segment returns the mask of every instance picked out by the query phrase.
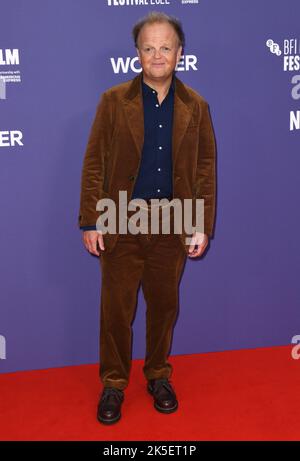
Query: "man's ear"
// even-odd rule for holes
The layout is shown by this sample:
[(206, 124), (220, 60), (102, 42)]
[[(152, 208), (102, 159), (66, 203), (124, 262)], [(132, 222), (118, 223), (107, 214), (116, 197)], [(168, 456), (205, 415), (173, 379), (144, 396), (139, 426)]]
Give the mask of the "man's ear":
[(136, 48), (136, 51), (139, 59), (140, 61), (140, 54), (138, 48)]
[(177, 53), (177, 63), (180, 61), (182, 52), (182, 46), (179, 46)]

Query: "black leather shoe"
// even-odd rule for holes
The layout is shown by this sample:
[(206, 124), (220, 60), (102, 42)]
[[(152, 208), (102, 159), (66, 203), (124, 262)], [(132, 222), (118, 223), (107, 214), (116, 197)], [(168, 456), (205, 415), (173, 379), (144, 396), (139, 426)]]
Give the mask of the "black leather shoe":
[(111, 424), (117, 422), (121, 417), (121, 406), (124, 399), (124, 394), (122, 390), (112, 387), (104, 387), (101, 396), (99, 400), (97, 411), (97, 419), (101, 422), (105, 424)]
[(148, 381), (147, 388), (148, 392), (154, 397), (154, 407), (159, 411), (165, 413), (171, 413), (177, 410), (178, 406), (178, 402), (173, 388), (171, 384), (167, 378), (162, 378), (158, 379), (153, 379)]

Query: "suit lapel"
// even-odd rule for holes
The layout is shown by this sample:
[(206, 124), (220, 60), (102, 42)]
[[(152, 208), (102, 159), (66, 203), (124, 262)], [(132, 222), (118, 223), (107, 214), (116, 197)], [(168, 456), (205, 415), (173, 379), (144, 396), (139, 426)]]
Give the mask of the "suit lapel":
[(178, 154), (180, 145), (191, 119), (193, 102), (182, 82), (175, 76), (175, 83), (174, 106), (173, 121), (172, 144), (172, 153), (173, 165), (175, 164)]
[(144, 139), (144, 120), (143, 107), (142, 90), (141, 83), (142, 77), (142, 73), (141, 73), (133, 79), (127, 91), (123, 100), (123, 103), (126, 116), (126, 122), (130, 130), (135, 143), (136, 148), (136, 152), (139, 158), (141, 157)]
[[(142, 71), (132, 81), (124, 97), (123, 102), (126, 117), (126, 121), (135, 143), (137, 156), (140, 160), (144, 141), (144, 120), (143, 107), (142, 88), (141, 84), (142, 80)], [(183, 83), (175, 75), (175, 83), (174, 106), (172, 140), (172, 152), (173, 166), (177, 158), (180, 145), (192, 115), (193, 100), (189, 95)]]

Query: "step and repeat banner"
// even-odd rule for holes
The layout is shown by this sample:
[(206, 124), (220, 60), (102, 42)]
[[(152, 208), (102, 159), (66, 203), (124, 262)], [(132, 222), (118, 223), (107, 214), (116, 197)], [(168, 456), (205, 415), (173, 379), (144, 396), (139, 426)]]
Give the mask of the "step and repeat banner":
[[(299, 304), (300, 300), (299, 187), (300, 157), (300, 0), (254, 0), (250, 2), (238, 0), (88, 0), (13, 0), (1, 4), (0, 50), (0, 252), (1, 270), (0, 305), (0, 372), (94, 363), (99, 361), (99, 341), (101, 270), (98, 258), (88, 253), (84, 246), (78, 224), (81, 167), (90, 129), (101, 93), (110, 87), (133, 78), (141, 71), (131, 33), (134, 23), (151, 10), (162, 11), (180, 18), (186, 35), (186, 48), (177, 69), (177, 77), (200, 93), (209, 103), (217, 145), (217, 202), (215, 232), (208, 251), (198, 260), (187, 259), (180, 286), (180, 310), (173, 338), (172, 355), (297, 344), (300, 333)], [(145, 301), (140, 288), (133, 331), (133, 358), (145, 358)], [(288, 353), (287, 360), (299, 357)]]

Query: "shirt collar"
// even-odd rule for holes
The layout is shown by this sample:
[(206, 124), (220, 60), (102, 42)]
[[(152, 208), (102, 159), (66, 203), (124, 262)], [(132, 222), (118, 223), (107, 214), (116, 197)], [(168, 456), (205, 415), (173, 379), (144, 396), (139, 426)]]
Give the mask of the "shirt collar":
[[(143, 94), (152, 94), (153, 90), (154, 91), (157, 93), (155, 89), (151, 87), (147, 84), (144, 82), (143, 77), (143, 73), (142, 76), (142, 86)], [(173, 72), (171, 84), (170, 86), (170, 90), (174, 92), (175, 90), (175, 73)]]

